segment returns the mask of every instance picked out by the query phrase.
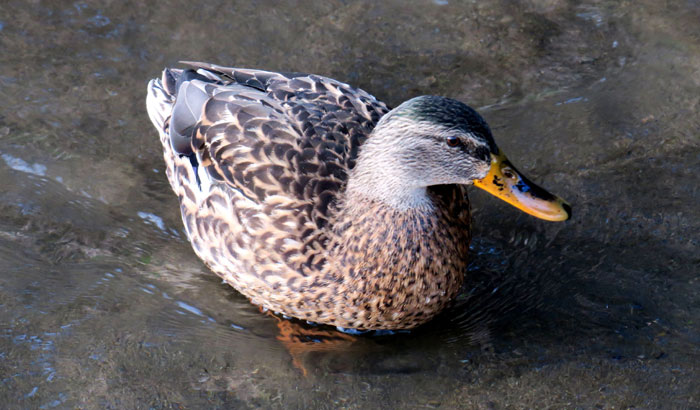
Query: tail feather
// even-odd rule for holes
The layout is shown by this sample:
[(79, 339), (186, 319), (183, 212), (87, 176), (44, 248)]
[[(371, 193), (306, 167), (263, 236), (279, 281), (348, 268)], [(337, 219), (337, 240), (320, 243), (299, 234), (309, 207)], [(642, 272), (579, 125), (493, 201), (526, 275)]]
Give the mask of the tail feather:
[(186, 179), (188, 174), (189, 162), (186, 158), (182, 159), (174, 155), (170, 139), (170, 121), (173, 109), (176, 99), (176, 74), (167, 68), (160, 79), (153, 79), (148, 83), (146, 103), (148, 115), (159, 134), (166, 166), (166, 174), (171, 185), (178, 196), (182, 197), (180, 190), (181, 190), (182, 180)]
[(182, 71), (181, 69), (173, 69), (165, 68), (162, 74), (161, 82), (166, 92), (173, 96), (177, 94), (177, 82), (180, 75)]
[(175, 100), (175, 80), (168, 69), (164, 70), (162, 79), (152, 79), (149, 83), (146, 103), (148, 115), (156, 129), (160, 132), (161, 139), (166, 139), (168, 135), (169, 122)]
[[(149, 117), (160, 135), (166, 167), (166, 174), (173, 189), (180, 198), (181, 204), (188, 204), (195, 207), (198, 202), (207, 196), (199, 194), (208, 192), (210, 185), (210, 180), (204, 169), (199, 166), (199, 161), (192, 151), (191, 146), (192, 129), (199, 119), (199, 114), (207, 96), (204, 90), (205, 85), (219, 78), (207, 76), (205, 72), (195, 72), (191, 70), (169, 69), (165, 68), (160, 79), (152, 79), (148, 85), (146, 104)], [(187, 186), (200, 188), (186, 190)], [(186, 195), (189, 191), (190, 196)]]

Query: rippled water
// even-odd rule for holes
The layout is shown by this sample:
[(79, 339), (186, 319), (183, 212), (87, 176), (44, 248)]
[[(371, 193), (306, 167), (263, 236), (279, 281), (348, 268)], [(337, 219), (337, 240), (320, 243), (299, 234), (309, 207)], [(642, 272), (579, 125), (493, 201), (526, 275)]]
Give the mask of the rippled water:
[[(690, 408), (699, 406), (700, 293), (698, 247), (700, 212), (696, 174), (700, 171), (700, 3), (694, 0), (665, 2), (433, 1), (251, 3), (6, 1), (0, 7), (0, 223), (0, 401), (13, 408), (279, 407), (416, 408), (590, 407)], [(158, 139), (144, 111), (146, 81), (181, 59), (327, 75), (361, 87), (393, 105), (418, 94), (445, 94), (481, 108), (501, 147), (522, 171), (574, 204), (574, 219), (561, 225), (538, 221), (478, 192), (474, 192), (475, 241), (467, 282), (454, 307), (429, 325), (410, 333), (356, 337), (265, 315), (203, 267), (186, 242), (175, 198), (166, 181)]]

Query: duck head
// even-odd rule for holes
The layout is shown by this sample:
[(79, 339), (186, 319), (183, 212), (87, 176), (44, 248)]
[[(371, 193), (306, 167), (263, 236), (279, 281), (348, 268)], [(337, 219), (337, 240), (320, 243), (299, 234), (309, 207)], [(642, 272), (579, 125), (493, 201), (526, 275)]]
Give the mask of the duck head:
[(517, 170), (498, 147), (487, 124), (477, 112), (463, 103), (452, 99), (434, 96), (419, 96), (403, 103), (382, 117), (368, 139), (363, 145), (349, 184), (349, 190), (360, 190), (393, 206), (407, 208), (424, 206), (427, 199), (426, 188), (435, 185), (452, 184), (473, 185), (484, 190), (529, 214), (550, 221), (564, 221), (571, 217), (571, 208), (568, 203), (535, 184)]

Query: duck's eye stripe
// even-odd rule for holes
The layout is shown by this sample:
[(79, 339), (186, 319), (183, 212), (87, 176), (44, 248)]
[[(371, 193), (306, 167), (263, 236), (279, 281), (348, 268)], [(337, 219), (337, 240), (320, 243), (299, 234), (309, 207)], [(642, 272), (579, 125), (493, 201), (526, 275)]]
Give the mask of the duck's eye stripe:
[(487, 148), (482, 146), (476, 149), (475, 156), (477, 158), (484, 161), (488, 161), (490, 156), (490, 150)]

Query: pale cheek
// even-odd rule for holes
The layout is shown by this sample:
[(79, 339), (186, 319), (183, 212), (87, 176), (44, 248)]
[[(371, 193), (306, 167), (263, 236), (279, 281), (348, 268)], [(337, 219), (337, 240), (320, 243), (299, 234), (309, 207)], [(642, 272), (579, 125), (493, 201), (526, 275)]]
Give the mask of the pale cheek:
[(480, 179), (486, 176), (486, 175), (489, 171), (490, 167), (490, 164), (480, 163), (479, 163), (477, 167), (477, 170), (480, 175), (478, 175), (476, 179)]

